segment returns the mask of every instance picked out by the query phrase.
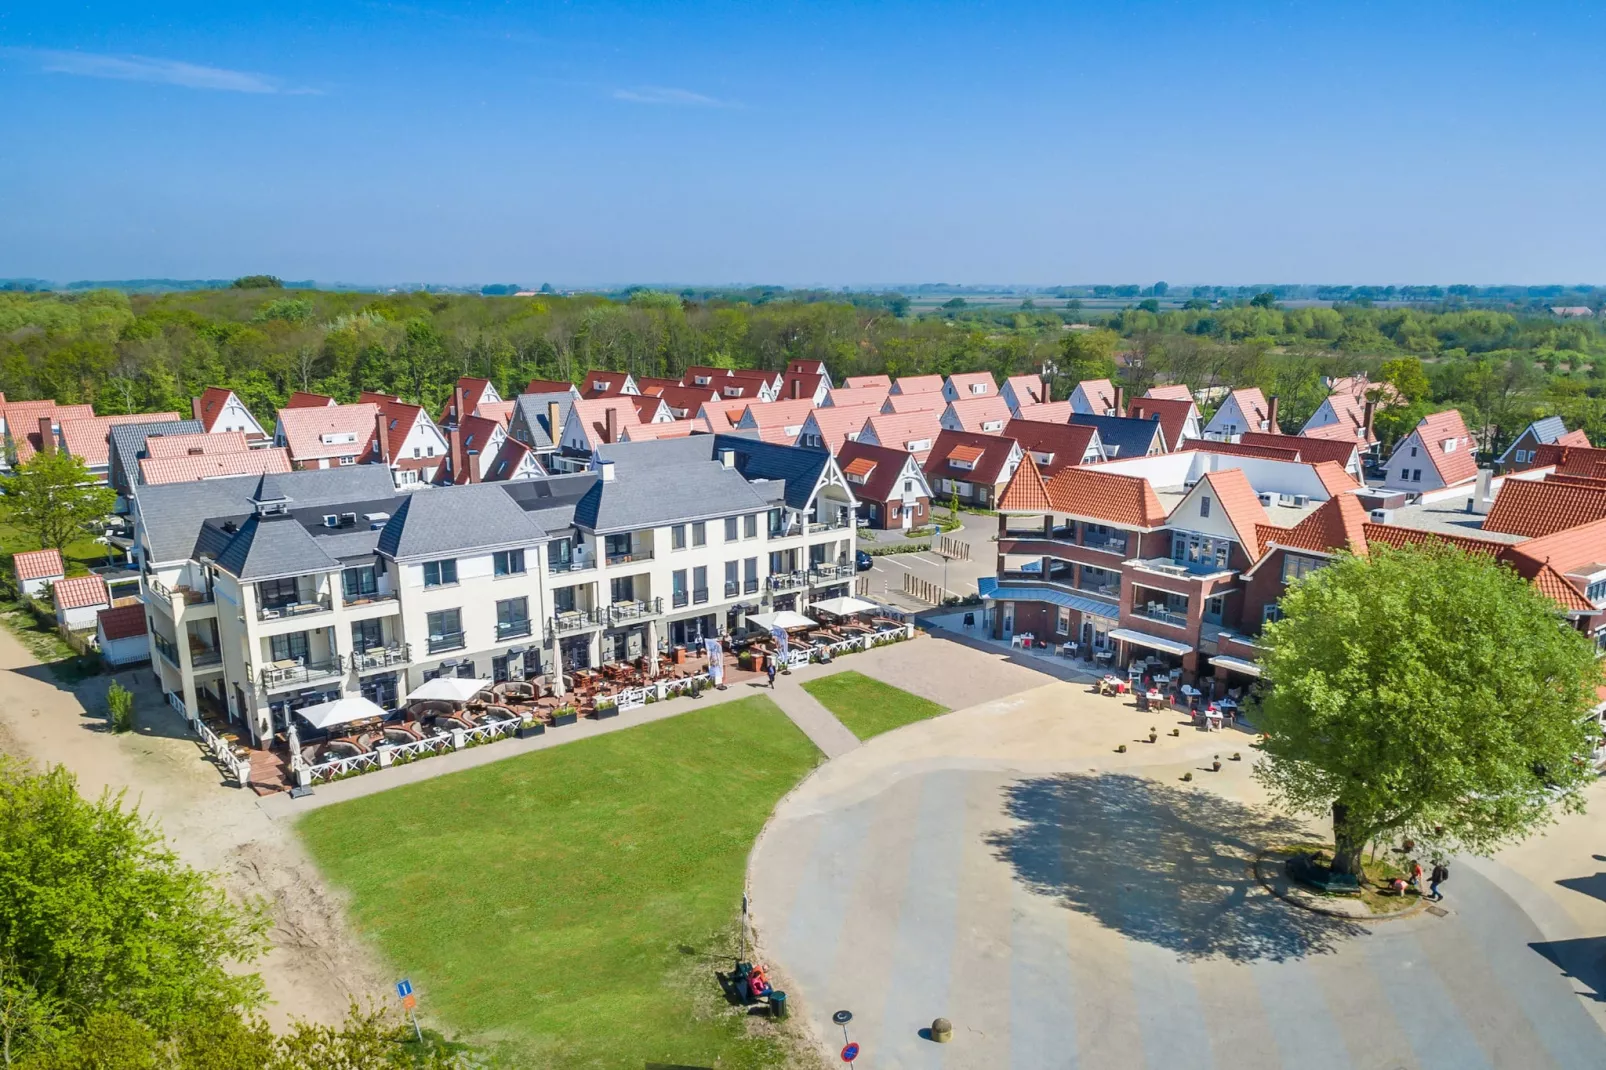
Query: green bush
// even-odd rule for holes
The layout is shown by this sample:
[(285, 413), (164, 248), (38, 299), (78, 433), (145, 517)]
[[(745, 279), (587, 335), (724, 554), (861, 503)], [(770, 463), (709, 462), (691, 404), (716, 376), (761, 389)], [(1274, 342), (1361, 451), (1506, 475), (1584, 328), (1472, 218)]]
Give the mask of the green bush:
[(114, 681), (107, 689), (106, 702), (111, 729), (116, 733), (124, 733), (133, 730), (134, 695), (131, 691)]

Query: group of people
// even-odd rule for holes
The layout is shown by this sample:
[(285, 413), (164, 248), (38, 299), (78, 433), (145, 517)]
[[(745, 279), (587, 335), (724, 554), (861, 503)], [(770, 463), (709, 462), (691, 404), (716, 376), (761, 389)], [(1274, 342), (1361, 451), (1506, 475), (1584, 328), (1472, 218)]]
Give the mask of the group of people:
[(1426, 874), (1427, 892), (1423, 892), (1424, 871), (1420, 861), (1412, 859), (1409, 878), (1396, 876), (1390, 883), (1393, 891), (1397, 894), (1403, 894), (1408, 888), (1416, 891), (1419, 896), (1436, 901), (1441, 901), (1444, 897), (1440, 889), (1441, 885), (1447, 881), (1449, 876), (1447, 863), (1441, 859), (1434, 859), (1431, 870)]

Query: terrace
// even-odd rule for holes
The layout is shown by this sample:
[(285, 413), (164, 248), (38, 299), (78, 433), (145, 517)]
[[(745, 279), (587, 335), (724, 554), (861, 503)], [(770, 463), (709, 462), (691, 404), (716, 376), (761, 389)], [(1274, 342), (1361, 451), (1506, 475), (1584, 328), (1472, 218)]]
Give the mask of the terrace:
[(338, 655), (331, 658), (313, 661), (283, 661), (264, 667), (260, 670), (260, 678), (263, 688), (268, 691), (274, 691), (305, 687), (336, 682), (343, 678), (346, 666), (344, 658)]

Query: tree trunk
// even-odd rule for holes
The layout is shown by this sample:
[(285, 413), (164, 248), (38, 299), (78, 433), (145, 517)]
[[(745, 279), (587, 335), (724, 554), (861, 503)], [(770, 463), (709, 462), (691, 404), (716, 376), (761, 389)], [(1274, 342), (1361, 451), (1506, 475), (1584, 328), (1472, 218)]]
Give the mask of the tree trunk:
[(1347, 807), (1341, 803), (1335, 802), (1332, 808), (1335, 848), (1331, 869), (1333, 873), (1353, 876), (1359, 879), (1362, 874), (1361, 856), (1366, 836), (1351, 825)]

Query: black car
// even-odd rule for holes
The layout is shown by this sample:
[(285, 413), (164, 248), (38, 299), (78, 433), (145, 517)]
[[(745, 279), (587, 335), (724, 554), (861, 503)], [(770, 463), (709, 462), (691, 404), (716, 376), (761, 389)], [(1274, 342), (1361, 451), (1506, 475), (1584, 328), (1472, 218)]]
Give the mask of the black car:
[(857, 571), (865, 571), (870, 570), (873, 566), (873, 559), (871, 555), (864, 551), (860, 550), (856, 552), (856, 567)]

